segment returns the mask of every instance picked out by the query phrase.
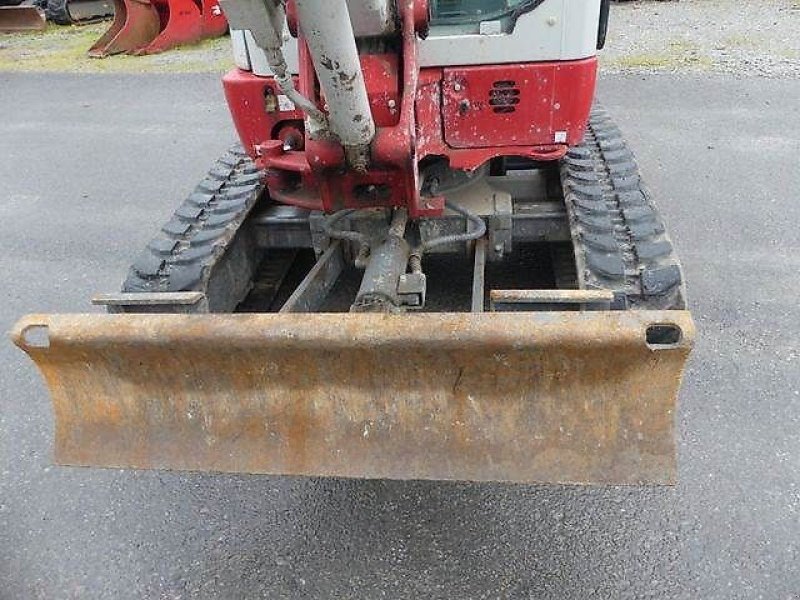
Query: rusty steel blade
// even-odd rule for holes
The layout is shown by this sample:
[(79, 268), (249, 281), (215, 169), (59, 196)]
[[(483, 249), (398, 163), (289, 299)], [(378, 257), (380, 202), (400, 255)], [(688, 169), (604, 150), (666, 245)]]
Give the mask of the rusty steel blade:
[(55, 458), (58, 463), (71, 465), (406, 479), (441, 479), (594, 484), (674, 483), (676, 473), (674, 427), (677, 391), (694, 336), (694, 325), (688, 311), (619, 311), (615, 312), (379, 314), (85, 315), (27, 316), (17, 324), (11, 336), (35, 361), (50, 388), (55, 414)]
[(8, 6), (0, 7), (0, 33), (11, 33), (29, 31), (43, 31), (46, 27), (46, 19), (43, 11), (37, 7), (24, 5), (25, 6)]
[(67, 10), (72, 21), (83, 23), (106, 18), (114, 15), (114, 7), (113, 0), (69, 0), (67, 4)]

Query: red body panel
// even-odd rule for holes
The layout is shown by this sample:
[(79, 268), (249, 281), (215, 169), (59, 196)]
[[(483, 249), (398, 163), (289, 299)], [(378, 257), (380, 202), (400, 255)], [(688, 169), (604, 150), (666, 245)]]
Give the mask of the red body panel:
[(400, 94), (399, 67), (399, 56), (392, 54), (383, 54), (379, 55), (361, 55), (360, 60), (367, 90), (367, 94), (373, 118), (377, 127), (386, 127), (395, 126), (399, 119)]
[[(443, 211), (443, 198), (419, 196), (418, 163), (427, 156), (447, 157), (451, 168), (471, 170), (498, 156), (520, 156), (540, 160), (558, 160), (570, 146), (581, 142), (594, 94), (596, 71), (595, 57), (574, 61), (417, 70), (414, 37), (404, 33), (402, 70), (398, 56), (385, 54), (361, 56), (369, 101), (378, 131), (372, 144), (372, 161), (368, 173), (357, 173), (346, 169), (341, 148), (337, 143), (306, 140), (302, 150), (283, 151), (283, 140), (302, 133), (302, 114), (284, 102), (278, 107), (264, 100), (268, 93), (278, 93), (273, 79), (236, 69), (222, 79), (233, 119), (245, 149), (265, 171), (271, 196), (275, 201), (331, 212), (341, 209), (375, 206), (408, 206), (410, 217), (433, 216)], [(301, 42), (301, 72), (313, 73), (307, 52)], [(298, 88), (307, 94), (314, 89), (313, 81), (298, 78)], [(318, 105), (323, 106), (324, 98), (317, 98)]]
[(223, 78), (223, 87), (234, 125), (244, 148), (255, 160), (258, 156), (257, 147), (268, 140), (277, 138), (278, 126), (281, 122), (304, 119), (300, 110), (268, 112), (266, 108), (266, 97), (269, 92), (275, 94), (277, 87), (272, 77), (260, 77), (239, 69), (232, 69)]
[(596, 67), (594, 58), (578, 61), (452, 68), (444, 68), (442, 83), (442, 109), (445, 142), (453, 148), (481, 148), (503, 146), (539, 146), (564, 143), (571, 145), (578, 143), (582, 138), (595, 87)]

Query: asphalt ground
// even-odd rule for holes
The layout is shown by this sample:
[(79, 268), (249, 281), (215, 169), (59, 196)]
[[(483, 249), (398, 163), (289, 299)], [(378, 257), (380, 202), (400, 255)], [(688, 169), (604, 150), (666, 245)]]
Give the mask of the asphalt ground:
[[(600, 83), (600, 98), (628, 135), (684, 261), (699, 338), (685, 380), (678, 417), (680, 480), (676, 488), (595, 488), (456, 483), (363, 481), (96, 470), (50, 466), (53, 421), (46, 392), (31, 362), (9, 342), (0, 343), (0, 598), (582, 598), (800, 598), (800, 304), (800, 82), (709, 75), (607, 76)], [(116, 290), (131, 260), (234, 135), (216, 76), (208, 75), (1, 75), (0, 80), (0, 292), (0, 325), (5, 331), (25, 312), (87, 312), (92, 293)]]

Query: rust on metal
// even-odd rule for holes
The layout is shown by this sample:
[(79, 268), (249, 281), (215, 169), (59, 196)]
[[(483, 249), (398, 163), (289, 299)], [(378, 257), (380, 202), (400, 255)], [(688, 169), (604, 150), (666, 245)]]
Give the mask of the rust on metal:
[(46, 21), (44, 12), (36, 6), (8, 6), (0, 7), (0, 33), (11, 33), (29, 31), (43, 31), (46, 27)]
[(189, 291), (187, 292), (153, 292), (98, 294), (91, 299), (92, 304), (96, 305), (111, 306), (143, 306), (168, 304), (191, 305), (196, 304), (204, 299), (204, 293), (196, 291)]
[(526, 303), (571, 303), (580, 304), (596, 302), (604, 302), (609, 303), (614, 300), (614, 295), (612, 290), (572, 289), (541, 289), (537, 290), (525, 289), (513, 289), (511, 290), (491, 290), (490, 297), (492, 303), (511, 303), (515, 302)]
[(484, 311), (485, 278), (486, 255), (488, 242), (486, 238), (482, 237), (475, 241), (473, 269), (473, 277), (471, 307), (472, 312), (480, 313)]
[(126, 292), (94, 295), (91, 300), (92, 304), (105, 306), (109, 313), (141, 312), (158, 313), (188, 313), (209, 312), (208, 300), (205, 294), (199, 291), (187, 291), (183, 292), (142, 292), (130, 293)]
[(613, 290), (591, 289), (513, 289), (509, 290), (490, 290), (490, 311), (517, 310), (534, 310), (548, 307), (552, 310), (559, 310), (558, 305), (562, 311), (567, 307), (603, 309), (608, 310), (616, 299)]
[(345, 266), (341, 240), (334, 240), (317, 261), (280, 310), (283, 313), (312, 312), (320, 308), (328, 294), (335, 284)]
[(73, 22), (86, 23), (91, 22), (105, 18), (114, 14), (113, 0), (73, 0), (67, 2), (66, 7), (70, 18)]
[(111, 25), (89, 49), (87, 55), (93, 58), (99, 58), (130, 51), (144, 46), (151, 42), (159, 33), (161, 25), (159, 14), (154, 5), (148, 0), (114, 0), (114, 19)]
[[(37, 364), (52, 394), (55, 417), (55, 459), (69, 465), (409, 479), (503, 480), (520, 482), (622, 484), (671, 484), (676, 474), (674, 427), (677, 391), (695, 333), (691, 315), (684, 311), (600, 311), (596, 312), (365, 314), (104, 315), (31, 315), (19, 321), (11, 335)], [(672, 332), (664, 339), (649, 332)]]

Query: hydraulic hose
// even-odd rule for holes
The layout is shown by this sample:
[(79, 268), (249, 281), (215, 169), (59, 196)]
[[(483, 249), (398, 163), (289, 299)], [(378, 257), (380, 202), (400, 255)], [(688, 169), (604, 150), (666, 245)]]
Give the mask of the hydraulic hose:
[(304, 96), (295, 88), (293, 80), (288, 70), (281, 48), (266, 49), (265, 55), (268, 63), (273, 72), (276, 81), (281, 91), (310, 118), (314, 120), (319, 128), (325, 127), (327, 122), (325, 114), (320, 110), (316, 106), (313, 102)]
[[(464, 233), (452, 234), (424, 241), (412, 250), (410, 258), (411, 272), (421, 272), (421, 258), (424, 253), (437, 246), (454, 243), (465, 242), (483, 237), (486, 233), (486, 225), (482, 218), (453, 202), (446, 200), (445, 205), (448, 209), (463, 216), (473, 227)], [(369, 242), (366, 236), (360, 232), (345, 230), (335, 229), (335, 225), (344, 218), (356, 212), (359, 209), (345, 209), (332, 214), (323, 221), (323, 230), (330, 238), (348, 240), (360, 244), (361, 248), (369, 247)], [(393, 218), (392, 228), (399, 228), (400, 224), (405, 228), (405, 212), (398, 211)]]
[(231, 28), (250, 31), (258, 47), (264, 51), (266, 59), (280, 90), (284, 94), (301, 110), (306, 114), (312, 129), (322, 131), (327, 129), (327, 117), (311, 100), (300, 93), (295, 87), (291, 74), (288, 69), (282, 49), (284, 41), (283, 34), (286, 23), (285, 2), (281, 0), (256, 0), (245, 2), (241, 0), (219, 0), (221, 4)]
[(434, 247), (447, 244), (462, 242), (478, 239), (484, 236), (486, 232), (486, 224), (480, 216), (474, 214), (457, 204), (446, 199), (445, 206), (452, 211), (460, 214), (466, 218), (468, 222), (474, 225), (473, 229), (461, 234), (453, 234), (431, 239), (423, 242), (414, 250), (413, 254), (420, 256)]
[(369, 246), (367, 237), (362, 233), (354, 231), (334, 229), (334, 225), (344, 218), (356, 212), (359, 209), (345, 209), (335, 213), (323, 220), (323, 230), (328, 237), (335, 239), (341, 239), (355, 242), (363, 246)]

